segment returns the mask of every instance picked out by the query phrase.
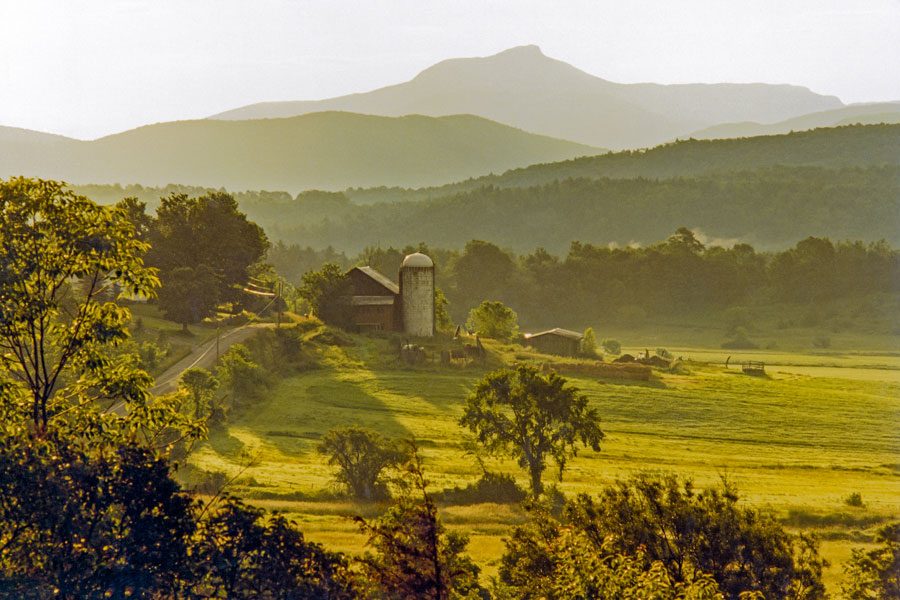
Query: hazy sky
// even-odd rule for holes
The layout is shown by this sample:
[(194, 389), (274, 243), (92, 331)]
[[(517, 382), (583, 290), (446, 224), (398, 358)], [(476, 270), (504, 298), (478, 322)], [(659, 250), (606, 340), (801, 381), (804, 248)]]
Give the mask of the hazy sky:
[(900, 99), (900, 0), (661, 0), (651, 1), (329, 0), (0, 0), (0, 124), (91, 138), (157, 121), (198, 118), (256, 101), (316, 99), (371, 89), (406, 80), (443, 58), (488, 55), (516, 45), (538, 44), (546, 54), (596, 75), (618, 82), (748, 82), (795, 83), (852, 102)]

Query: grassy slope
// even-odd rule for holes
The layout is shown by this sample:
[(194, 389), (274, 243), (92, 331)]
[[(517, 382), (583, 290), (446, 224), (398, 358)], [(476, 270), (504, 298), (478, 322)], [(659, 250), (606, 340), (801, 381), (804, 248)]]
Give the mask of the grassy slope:
[[(900, 360), (888, 355), (846, 359), (842, 368), (821, 357), (784, 354), (757, 357), (772, 361), (827, 365), (822, 377), (780, 372), (790, 367), (775, 367), (771, 379), (750, 378), (718, 366), (693, 364), (688, 375), (662, 374), (650, 385), (572, 378), (600, 409), (608, 438), (601, 453), (584, 452), (572, 462), (561, 487), (566, 493), (594, 491), (598, 486), (640, 470), (670, 470), (694, 477), (700, 483), (713, 483), (725, 472), (752, 502), (770, 507), (795, 525), (828, 524), (823, 551), (835, 563), (845, 560), (850, 547), (859, 544), (860, 531), (871, 527), (871, 522), (900, 514), (897, 454), (900, 444), (894, 425), (900, 417)], [(321, 368), (284, 381), (265, 404), (217, 433), (190, 458), (194, 468), (237, 474), (252, 456), (254, 464), (237, 479), (234, 491), (296, 518), (310, 537), (337, 549), (358, 552), (364, 542), (345, 516), (377, 509), (324, 498), (320, 492), (331, 489), (331, 472), (314, 450), (319, 437), (332, 427), (359, 423), (393, 436), (414, 436), (420, 443), (434, 489), (469, 483), (479, 475), (478, 466), (461, 446), (464, 433), (456, 424), (467, 392), (483, 371), (479, 369), (402, 369), (385, 357), (385, 342), (360, 338), (360, 345), (350, 349), (319, 348)], [(445, 508), (446, 522), (472, 535), (471, 553), (491, 574), (502, 551), (502, 536), (525, 516), (516, 507), (489, 505)], [(878, 363), (889, 376), (872, 379), (857, 377), (853, 366)], [(841, 500), (854, 490), (861, 493), (869, 508), (851, 510)], [(524, 485), (524, 478), (511, 461), (490, 459), (489, 468), (517, 473)], [(498, 361), (532, 357), (512, 348), (499, 349)], [(837, 563), (827, 574), (832, 585), (841, 572)]]

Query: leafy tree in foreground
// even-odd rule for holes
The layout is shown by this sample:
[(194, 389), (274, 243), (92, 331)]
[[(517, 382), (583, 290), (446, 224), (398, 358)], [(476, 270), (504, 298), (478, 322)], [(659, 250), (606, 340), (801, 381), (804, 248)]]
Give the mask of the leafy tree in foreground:
[(346, 487), (354, 497), (370, 501), (388, 496), (384, 474), (385, 470), (398, 465), (408, 458), (407, 453), (397, 443), (387, 440), (375, 432), (358, 427), (338, 428), (327, 432), (318, 448), (319, 453), (328, 456), (328, 464), (338, 467), (337, 481)]
[(346, 559), (341, 555), (327, 551), (317, 544), (306, 541), (302, 533), (281, 515), (267, 521), (262, 510), (248, 506), (233, 498), (228, 498), (208, 518), (202, 521), (192, 551), (194, 570), (185, 595), (189, 598), (267, 599), (346, 600), (358, 597), (354, 592)]
[(718, 489), (694, 490), (690, 481), (680, 481), (676, 477), (642, 475), (604, 489), (596, 500), (584, 494), (567, 504), (563, 523), (545, 516), (526, 527), (517, 529), (511, 539), (501, 570), (501, 579), (518, 588), (545, 584), (558, 578), (557, 570), (564, 567), (552, 547), (565, 528), (579, 533), (591, 552), (601, 555), (618, 554), (643, 558), (646, 566), (659, 562), (674, 582), (690, 583), (700, 573), (711, 575), (726, 598), (737, 599), (744, 593), (759, 593), (768, 598), (813, 600), (824, 597), (822, 570), (827, 563), (819, 557), (814, 541), (804, 536), (792, 536), (770, 515), (739, 505), (737, 493), (727, 484)]
[[(57, 182), (16, 178), (0, 182), (0, 365), (7, 378), (0, 393), (0, 414), (6, 427), (25, 426), (42, 436), (63, 414), (69, 422), (88, 417), (97, 422), (96, 400), (125, 401), (133, 405), (146, 404), (150, 377), (123, 357), (114, 358), (110, 349), (126, 339), (130, 311), (102, 297), (115, 289), (119, 295), (152, 295), (158, 283), (154, 271), (143, 265), (142, 256), (148, 246), (136, 239), (134, 229), (121, 210), (98, 206), (85, 197), (77, 196)], [(83, 421), (78, 427), (83, 436), (96, 429)]]
[(469, 540), (464, 535), (446, 532), (437, 515), (437, 507), (428, 491), (419, 456), (413, 447), (413, 456), (406, 466), (405, 478), (401, 482), (403, 492), (382, 517), (373, 523), (359, 517), (355, 519), (368, 538), (368, 544), (376, 550), (376, 555), (368, 554), (361, 559), (367, 575), (373, 584), (372, 597), (402, 600), (448, 600), (452, 598), (482, 598), (478, 582), (479, 569), (463, 552)]
[(303, 275), (301, 285), (298, 289), (299, 295), (306, 300), (316, 316), (326, 323), (340, 327), (346, 327), (351, 323), (349, 306), (344, 299), (352, 293), (350, 282), (341, 268), (335, 263), (327, 263), (318, 271), (313, 271)]
[(191, 502), (170, 476), (168, 464), (147, 449), (126, 445), (97, 457), (51, 434), (43, 440), (15, 438), (0, 439), (0, 597), (31, 598), (76, 598), (176, 596), (180, 583), (189, 571), (188, 545), (195, 528)]
[(900, 522), (890, 524), (880, 529), (875, 537), (877, 547), (869, 551), (858, 549), (852, 550), (852, 558), (845, 567), (846, 578), (843, 588), (844, 597), (850, 600), (886, 600), (900, 598)]
[(532, 493), (537, 496), (543, 492), (542, 474), (551, 458), (556, 462), (561, 480), (568, 459), (576, 455), (578, 441), (598, 452), (604, 435), (599, 426), (599, 418), (595, 409), (588, 407), (588, 399), (554, 372), (544, 376), (534, 368), (526, 365), (520, 365), (514, 369), (495, 371), (478, 382), (474, 391), (468, 398), (460, 424), (475, 433), (478, 440), (491, 452), (508, 451), (529, 474)]
[(501, 302), (485, 300), (477, 307), (470, 311), (467, 322), (467, 328), (484, 337), (502, 340), (510, 340), (518, 334), (518, 318), (516, 313)]
[(678, 581), (669, 574), (661, 561), (652, 561), (640, 550), (633, 555), (619, 553), (612, 546), (609, 539), (597, 547), (587, 531), (558, 522), (550, 516), (545, 507), (532, 507), (532, 518), (529, 524), (515, 529), (511, 538), (506, 540), (507, 551), (502, 560), (498, 587), (503, 597), (525, 600), (578, 600), (636, 598), (652, 598), (662, 600), (721, 600), (723, 596), (711, 576), (693, 572), (683, 581)]

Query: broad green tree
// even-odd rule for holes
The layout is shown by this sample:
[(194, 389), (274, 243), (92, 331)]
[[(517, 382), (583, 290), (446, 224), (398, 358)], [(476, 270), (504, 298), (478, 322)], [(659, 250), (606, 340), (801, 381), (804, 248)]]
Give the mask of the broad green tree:
[(335, 479), (345, 487), (354, 497), (365, 500), (373, 500), (388, 496), (385, 475), (387, 470), (400, 464), (407, 458), (407, 454), (402, 447), (395, 442), (386, 439), (374, 431), (358, 427), (333, 429), (326, 433), (318, 448), (318, 452), (328, 457), (328, 464), (339, 468)]
[[(185, 194), (173, 194), (161, 200), (156, 219), (148, 235), (152, 247), (148, 255), (148, 263), (159, 268), (164, 287), (170, 285), (169, 280), (178, 269), (207, 270), (215, 276), (216, 299), (221, 302), (238, 302), (242, 300), (241, 288), (246, 284), (251, 268), (265, 256), (269, 243), (261, 227), (249, 220), (239, 209), (235, 197), (223, 192), (212, 192), (197, 198), (190, 198)], [(180, 300), (187, 301), (191, 296), (179, 295)]]
[(604, 435), (599, 426), (599, 418), (595, 409), (588, 406), (588, 399), (556, 373), (544, 375), (528, 365), (521, 365), (513, 369), (505, 369), (493, 372), (477, 383), (474, 392), (468, 397), (460, 423), (474, 433), (478, 441), (490, 452), (507, 452), (528, 472), (532, 492), (536, 497), (544, 491), (542, 476), (551, 459), (555, 462), (560, 480), (568, 460), (576, 455), (578, 442), (598, 452)]
[[(59, 420), (73, 421), (93, 411), (94, 420), (99, 417), (97, 402), (124, 402), (146, 405), (151, 377), (122, 356), (115, 357), (111, 349), (126, 339), (130, 313), (124, 306), (104, 298), (153, 294), (159, 282), (154, 271), (144, 265), (142, 257), (148, 246), (136, 238), (134, 227), (121, 209), (98, 206), (85, 197), (75, 195), (59, 182), (16, 178), (0, 182), (0, 376), (3, 424), (8, 427), (25, 426), (42, 436)], [(85, 433), (94, 430), (82, 423)]]
[(483, 337), (501, 340), (510, 340), (518, 334), (518, 317), (515, 311), (498, 301), (491, 301), (485, 300), (478, 306), (470, 311), (466, 325), (468, 329), (474, 331)]
[(188, 393), (193, 409), (193, 416), (198, 419), (204, 419), (209, 416), (211, 409), (211, 403), (219, 386), (219, 382), (212, 373), (205, 369), (196, 367), (188, 369), (182, 373), (179, 382), (179, 387)]
[(306, 300), (316, 316), (325, 322), (340, 327), (347, 327), (350, 323), (350, 308), (346, 301), (352, 290), (350, 281), (340, 266), (334, 263), (326, 263), (320, 270), (307, 273), (302, 277), (302, 281), (298, 291), (299, 295)]
[(194, 324), (214, 315), (219, 299), (219, 280), (208, 266), (200, 265), (196, 267), (178, 267), (163, 274), (162, 281), (163, 285), (159, 293), (158, 305), (166, 318), (182, 325), (182, 331), (188, 333), (188, 324)]

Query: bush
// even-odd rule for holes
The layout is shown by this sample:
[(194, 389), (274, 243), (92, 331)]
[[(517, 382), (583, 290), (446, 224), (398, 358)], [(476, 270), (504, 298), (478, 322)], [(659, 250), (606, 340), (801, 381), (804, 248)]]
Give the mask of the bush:
[(864, 508), (865, 505), (859, 492), (853, 492), (844, 499), (844, 503), (849, 506), (853, 507)]
[(657, 356), (658, 356), (667, 360), (672, 360), (673, 356), (667, 349), (663, 348), (657, 348), (655, 352)]
[(621, 353), (621, 345), (619, 341), (612, 339), (604, 339), (601, 344), (604, 351), (610, 354), (617, 355)]
[(457, 487), (447, 489), (436, 495), (436, 500), (443, 503), (455, 505), (469, 505), (483, 503), (518, 504), (526, 498), (526, 492), (516, 484), (515, 480), (511, 475), (485, 472), (483, 476), (473, 483), (463, 488)]

